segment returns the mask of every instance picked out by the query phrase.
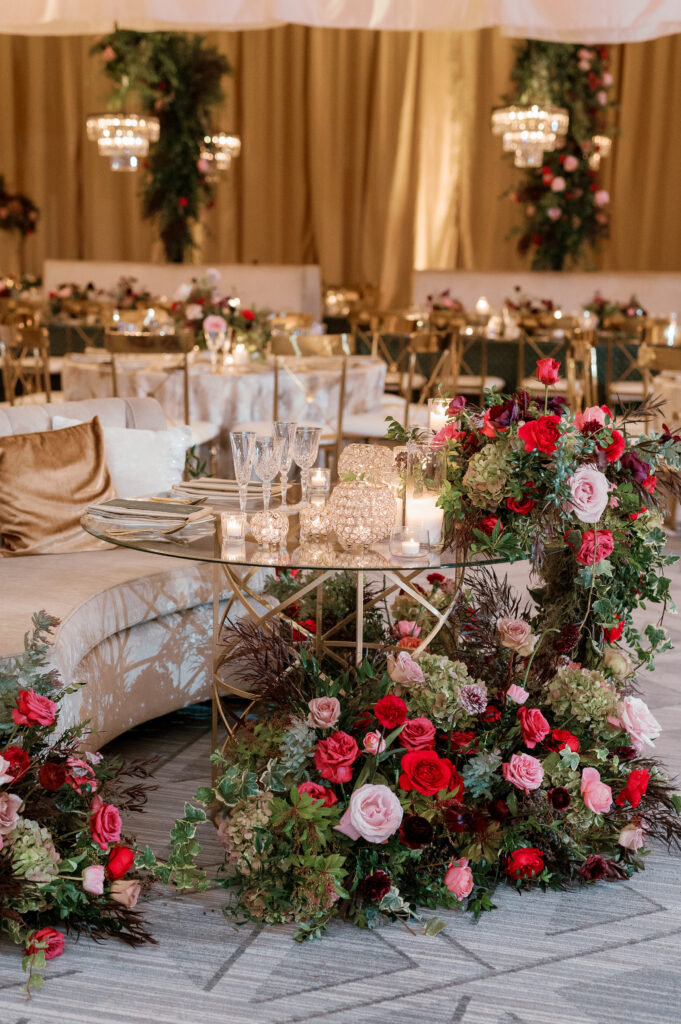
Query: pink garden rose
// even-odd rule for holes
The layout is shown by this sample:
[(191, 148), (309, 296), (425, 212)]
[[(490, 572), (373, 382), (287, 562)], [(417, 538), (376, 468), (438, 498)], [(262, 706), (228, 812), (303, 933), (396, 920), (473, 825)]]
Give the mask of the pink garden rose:
[(363, 738), (363, 748), (366, 754), (375, 755), (384, 751), (386, 746), (385, 741), (382, 737), (379, 730), (367, 732)]
[(605, 405), (588, 407), (582, 411), (575, 414), (574, 422), (577, 429), (582, 431), (586, 424), (603, 427), (605, 424), (606, 414), (612, 419), (612, 414), (609, 408)]
[(389, 675), (394, 682), (405, 688), (409, 687), (415, 683), (424, 683), (424, 674), (417, 662), (415, 662), (407, 651), (400, 651), (396, 657), (389, 654), (387, 658)]
[(47, 727), (51, 726), (55, 720), (57, 707), (56, 703), (45, 697), (39, 695), (32, 690), (21, 690), (17, 695), (16, 701), (17, 707), (12, 709), (12, 716), (15, 724), (31, 727), (37, 724)]
[(416, 750), (431, 749), (435, 747), (436, 729), (432, 722), (427, 717), (418, 717), (406, 721), (399, 737), (399, 743), (408, 750)]
[(6, 834), (12, 831), (17, 823), (19, 815), (19, 810), (22, 804), (22, 798), (15, 794), (3, 793), (0, 796), (0, 834)]
[(336, 697), (325, 696), (310, 700), (308, 704), (309, 714), (307, 720), (309, 724), (322, 729), (328, 729), (333, 727), (337, 722), (340, 716), (341, 710), (340, 703)]
[(505, 780), (527, 793), (540, 787), (544, 777), (544, 770), (539, 760), (528, 754), (513, 754), (508, 762), (502, 765), (502, 772)]
[(645, 832), (642, 826), (632, 822), (623, 828), (618, 837), (618, 844), (632, 851), (636, 851), (645, 845)]
[(473, 876), (466, 857), (458, 860), (452, 861), (447, 868), (444, 878), (444, 885), (459, 901), (465, 898), (471, 893), (473, 886)]
[(0, 755), (0, 785), (3, 785), (14, 780), (14, 776), (10, 769), (12, 764)]
[(225, 333), (227, 329), (227, 322), (221, 315), (208, 315), (203, 322), (203, 331), (210, 333)]
[(610, 488), (609, 482), (603, 473), (590, 464), (579, 467), (573, 475), (568, 480), (572, 498), (571, 503), (571, 510), (582, 523), (598, 523), (608, 503)]
[(537, 708), (532, 708), (520, 707), (517, 712), (517, 718), (520, 723), (521, 731), (525, 745), (531, 750), (539, 743), (551, 732), (551, 727), (542, 712)]
[(586, 807), (594, 813), (601, 814), (607, 813), (611, 809), (612, 803), (612, 792), (611, 787), (602, 782), (598, 770), (592, 767), (587, 767), (582, 770), (581, 793)]
[(336, 829), (354, 840), (362, 838), (367, 842), (383, 843), (397, 831), (402, 821), (403, 809), (395, 793), (385, 785), (365, 784), (353, 792), (349, 804)]
[(511, 684), (506, 691), (506, 699), (521, 705), (525, 703), (529, 697), (529, 692), (516, 684)]
[(637, 752), (641, 753), (645, 745), (654, 747), (654, 740), (661, 734), (661, 726), (652, 714), (643, 700), (634, 696), (625, 696), (618, 707), (619, 724), (628, 734)]
[(547, 215), (550, 220), (554, 222), (558, 221), (561, 218), (562, 214), (561, 208), (556, 206), (552, 206), (546, 209)]
[(92, 814), (90, 820), (90, 829), (93, 841), (103, 850), (107, 850), (110, 844), (119, 841), (121, 836), (122, 821), (117, 807), (111, 804), (106, 804), (96, 795), (92, 803)]
[(91, 865), (82, 870), (82, 885), (84, 890), (89, 893), (95, 895), (102, 895), (104, 890), (104, 880), (105, 878), (104, 867), (100, 865)]
[(112, 882), (110, 894), (111, 899), (119, 903), (128, 909), (133, 909), (137, 904), (141, 890), (141, 885), (139, 881), (122, 879)]
[(532, 632), (531, 626), (522, 619), (500, 618), (497, 622), (497, 627), (501, 640), (502, 646), (519, 654), (524, 657), (528, 657), (534, 649), (537, 639)]
[(576, 561), (580, 564), (586, 566), (596, 564), (608, 558), (614, 550), (614, 539), (611, 530), (592, 530), (585, 531), (582, 535), (580, 546), (576, 553)]

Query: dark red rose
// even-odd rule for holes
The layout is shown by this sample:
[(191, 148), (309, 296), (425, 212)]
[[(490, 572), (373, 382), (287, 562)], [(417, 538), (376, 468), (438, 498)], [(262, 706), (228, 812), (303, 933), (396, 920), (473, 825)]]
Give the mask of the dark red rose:
[(16, 746), (9, 746), (1, 755), (9, 764), (9, 772), (12, 776), (15, 783), (26, 775), (30, 767), (30, 756), (23, 748)]
[(506, 855), (504, 869), (506, 874), (515, 879), (531, 878), (541, 873), (545, 868), (544, 855), (538, 848), (519, 848)]
[(617, 624), (604, 630), (605, 639), (610, 643), (620, 639), (624, 629), (624, 620), (618, 617)]
[(38, 773), (38, 780), (41, 786), (46, 790), (52, 792), (56, 792), (66, 783), (66, 770), (64, 766), (60, 764), (52, 762), (45, 762), (41, 767)]
[(558, 785), (557, 787), (551, 787), (546, 794), (550, 803), (556, 810), (565, 810), (571, 805), (571, 798), (567, 789)]
[(352, 777), (352, 765), (360, 753), (356, 741), (345, 732), (339, 731), (330, 736), (317, 741), (314, 757), (315, 766), (323, 778), (335, 783), (345, 783), (350, 781)]
[(479, 717), (484, 722), (491, 723), (495, 723), (501, 719), (501, 710), (493, 704), (488, 704), (486, 709)]
[(590, 881), (596, 881), (608, 877), (608, 866), (605, 858), (599, 855), (591, 854), (579, 870), (579, 875), (584, 879)]
[(399, 830), (400, 842), (410, 849), (421, 849), (427, 846), (432, 842), (434, 834), (433, 825), (426, 819), (417, 815), (406, 815), (403, 820)]
[(643, 484), (650, 472), (650, 468), (649, 464), (640, 459), (634, 452), (626, 452), (621, 459), (621, 465), (624, 470), (628, 471), (636, 482)]
[(492, 818), (497, 821), (502, 822), (506, 821), (511, 815), (511, 813), (506, 801), (501, 798), (497, 798), (489, 803), (488, 808), (489, 813)]
[(447, 740), (450, 750), (453, 748), (457, 748), (461, 749), (470, 748), (476, 738), (476, 733), (473, 731), (452, 731), (447, 738)]
[(612, 463), (620, 459), (625, 450), (626, 444), (623, 436), (618, 430), (612, 430), (612, 440), (607, 446), (599, 445), (603, 451), (608, 462)]
[(390, 694), (378, 700), (374, 707), (374, 713), (379, 723), (384, 727), (391, 730), (405, 723), (407, 719), (407, 708), (405, 702), (400, 698), (394, 695)]
[[(308, 620), (298, 621), (298, 625), (302, 627), (312, 634), (316, 634), (316, 622), (312, 619), (306, 619)], [(308, 636), (300, 630), (293, 627), (292, 630), (292, 640), (295, 642), (303, 642), (307, 640)]]
[(637, 755), (637, 751), (633, 746), (625, 745), (615, 747), (614, 753), (618, 756), (620, 760), (633, 760)]
[(580, 752), (580, 746), (579, 739), (573, 734), (567, 730), (553, 729), (544, 744), (547, 749), (554, 751), (559, 751), (566, 746), (573, 752)]
[(547, 386), (557, 383), (559, 377), (560, 361), (550, 358), (544, 358), (537, 361), (536, 377), (539, 382)]
[(178, 205), (182, 208), (186, 208), (188, 205), (188, 198), (182, 196), (178, 198)]
[(445, 580), (445, 576), (441, 573), (435, 572), (427, 575), (427, 581), (433, 586), (436, 584), (442, 584)]
[(105, 871), (107, 878), (111, 880), (117, 880), (123, 878), (133, 865), (134, 861), (135, 855), (133, 850), (124, 845), (116, 845), (110, 851)]
[(528, 515), (536, 505), (535, 500), (528, 496), (527, 496), (521, 500), (510, 497), (506, 499), (507, 508), (511, 511), (522, 516)]
[[(491, 515), (481, 520), (477, 523), (477, 528), (488, 536), (491, 536), (495, 528), (499, 522), (499, 518), (495, 516)], [(500, 533), (503, 532), (503, 526), (501, 526)]]
[(547, 736), (551, 730), (549, 723), (539, 709), (522, 706), (517, 710), (517, 715), (520, 725), (524, 743), (529, 749), (533, 748)]
[(389, 893), (391, 885), (389, 874), (381, 870), (377, 870), (371, 875), (365, 878), (361, 884), (361, 888), (364, 899), (370, 902), (378, 902)]
[(408, 750), (415, 750), (432, 749), (435, 745), (436, 732), (435, 727), (428, 719), (424, 717), (408, 720), (399, 736), (399, 743)]
[(401, 774), (399, 780), (400, 787), (406, 791), (411, 791), (415, 790), (423, 795), (432, 796), (443, 790), (452, 791), (460, 798), (464, 791), (464, 785), (454, 766), (448, 759), (440, 758), (436, 752), (431, 750), (411, 751), (403, 755), (401, 761)]
[(555, 450), (559, 439), (562, 435), (559, 429), (560, 416), (556, 415), (540, 416), (537, 420), (526, 423), (519, 428), (518, 435), (524, 442), (526, 452), (537, 450), (550, 456)]
[(647, 790), (650, 778), (650, 772), (646, 769), (633, 769), (628, 778), (625, 786), (620, 792), (614, 801), (617, 806), (624, 806), (627, 800), (633, 808), (638, 807)]

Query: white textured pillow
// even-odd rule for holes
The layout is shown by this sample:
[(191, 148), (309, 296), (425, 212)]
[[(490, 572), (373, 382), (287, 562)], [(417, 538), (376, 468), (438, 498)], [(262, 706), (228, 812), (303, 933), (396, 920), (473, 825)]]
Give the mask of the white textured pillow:
[[(166, 431), (102, 426), (106, 459), (112, 482), (118, 496), (124, 498), (133, 498), (165, 491), (181, 481), (185, 464), (186, 452), (191, 443), (189, 428), (180, 426)], [(57, 430), (75, 425), (83, 421), (54, 415), (52, 422), (53, 429)]]

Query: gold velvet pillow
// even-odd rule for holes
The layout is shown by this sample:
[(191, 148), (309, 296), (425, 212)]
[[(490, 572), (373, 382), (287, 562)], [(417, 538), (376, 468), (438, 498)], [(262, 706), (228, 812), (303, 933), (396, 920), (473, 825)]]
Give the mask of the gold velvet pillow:
[(59, 430), (0, 437), (0, 556), (81, 551), (101, 548), (103, 543), (94, 539), (81, 528), (79, 520), (87, 506), (115, 496), (106, 462), (102, 431), (99, 421), (97, 417), (89, 422)]

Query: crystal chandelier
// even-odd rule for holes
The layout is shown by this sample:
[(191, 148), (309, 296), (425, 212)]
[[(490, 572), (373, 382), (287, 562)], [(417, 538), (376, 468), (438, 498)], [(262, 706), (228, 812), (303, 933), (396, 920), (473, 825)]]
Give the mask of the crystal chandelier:
[(555, 150), (558, 140), (566, 135), (569, 122), (568, 112), (564, 108), (535, 104), (520, 106), (514, 105), (493, 110), (491, 122), (493, 134), (502, 136), (503, 152), (514, 152), (514, 164), (519, 167), (539, 167), (543, 164), (543, 152)]
[(217, 132), (211, 135), (204, 136), (199, 159), (208, 166), (204, 176), (208, 182), (214, 183), (220, 180), (220, 174), (228, 169), (233, 158), (239, 157), (241, 149), (241, 138), (233, 133)]
[(589, 167), (593, 170), (598, 170), (602, 159), (609, 157), (612, 147), (612, 139), (604, 135), (594, 135), (591, 140), (592, 148), (588, 159)]
[(135, 172), (139, 165), (139, 160), (148, 154), (150, 142), (157, 142), (160, 132), (160, 123), (157, 117), (123, 113), (90, 115), (87, 119), (87, 135), (89, 140), (97, 142), (99, 155), (109, 158), (112, 171)]

